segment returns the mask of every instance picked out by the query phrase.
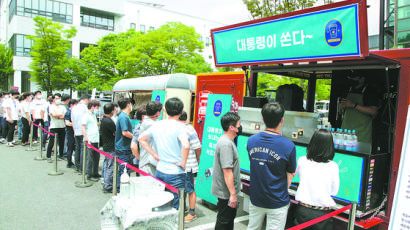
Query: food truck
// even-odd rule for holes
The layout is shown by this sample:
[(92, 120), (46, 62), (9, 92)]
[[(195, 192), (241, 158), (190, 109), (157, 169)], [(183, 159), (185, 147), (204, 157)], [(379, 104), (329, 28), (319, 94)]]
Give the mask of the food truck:
[[(183, 101), (185, 110), (188, 116), (188, 121), (192, 121), (193, 117), (192, 116), (194, 108), (195, 94), (196, 76), (182, 73), (176, 73), (174, 74), (170, 74), (135, 78), (123, 79), (117, 82), (113, 87), (114, 97), (114, 101), (116, 101), (121, 97), (132, 98), (135, 103), (134, 107), (147, 104), (150, 101), (160, 101), (163, 105), (168, 98), (177, 97)], [(166, 118), (165, 114), (160, 119)]]
[[(318, 79), (331, 79), (328, 121), (333, 128), (340, 128), (342, 121), (338, 107), (338, 101), (345, 96), (344, 92), (349, 88), (348, 77), (352, 72), (359, 73), (366, 78), (366, 84), (373, 89), (379, 103), (377, 114), (371, 120), (371, 141), (359, 141), (354, 148), (339, 147), (333, 160), (338, 163), (340, 171), (340, 185), (339, 192), (334, 198), (339, 208), (354, 202), (358, 204), (356, 229), (387, 229), (391, 215), (392, 205), (401, 154), (410, 95), (409, 87), (410, 69), (410, 49), (404, 49), (373, 51), (368, 51), (367, 10), (365, 0), (352, 0), (227, 26), (210, 30), (211, 34), (216, 67), (239, 67), (246, 70), (245, 75), (248, 95), (255, 100), (246, 100), (238, 109), (244, 134), (237, 138), (244, 197), (245, 202), (250, 201), (247, 197), (250, 171), (249, 158), (246, 148), (247, 139), (252, 135), (265, 129), (260, 111), (266, 99), (256, 97), (255, 90), (258, 72), (304, 79), (308, 82), (305, 111), (286, 111), (284, 123), (281, 130), (282, 135), (295, 142), (297, 158), (307, 155), (306, 148), (314, 131), (323, 126), (323, 119), (314, 113), (316, 84)], [(203, 162), (203, 159), (212, 158), (214, 144), (203, 146), (196, 188), (202, 189), (212, 176), (209, 163)], [(347, 223), (346, 215), (342, 214), (335, 218), (334, 226), (342, 226)], [(301, 100), (292, 100), (294, 93), (289, 91), (284, 93), (287, 100), (280, 102), (289, 105)], [(297, 188), (299, 179), (296, 175), (288, 192), (293, 197)], [(197, 191), (198, 197), (212, 202), (211, 198), (204, 196), (205, 192)], [(202, 141), (207, 141), (208, 136), (204, 135)], [(209, 118), (207, 109), (205, 124)], [(224, 82), (229, 85), (229, 81)]]

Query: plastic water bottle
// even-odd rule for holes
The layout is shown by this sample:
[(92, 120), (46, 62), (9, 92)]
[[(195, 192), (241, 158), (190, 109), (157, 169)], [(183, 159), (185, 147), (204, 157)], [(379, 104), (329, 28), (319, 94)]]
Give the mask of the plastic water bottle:
[(352, 142), (352, 151), (357, 151), (358, 147), (358, 141), (356, 133), (356, 130), (354, 130), (353, 129), (351, 138)]
[(336, 149), (341, 149), (341, 145), (343, 145), (343, 139), (341, 131), (341, 129), (337, 129), (337, 131), (335, 133), (335, 143)]
[(352, 151), (353, 144), (352, 141), (352, 135), (351, 130), (348, 130), (347, 133), (347, 139), (346, 148), (345, 146), (346, 150), (351, 151)]
[(343, 143), (343, 149), (347, 150), (348, 146), (349, 138), (348, 130), (346, 129), (344, 129), (343, 133), (342, 131)]

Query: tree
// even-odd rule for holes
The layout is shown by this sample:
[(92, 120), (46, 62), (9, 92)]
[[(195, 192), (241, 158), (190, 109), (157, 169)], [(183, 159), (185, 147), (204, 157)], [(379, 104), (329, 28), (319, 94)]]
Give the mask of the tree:
[(127, 50), (120, 55), (120, 66), (127, 70), (127, 75), (132, 77), (139, 76), (144, 76), (168, 74), (178, 72), (182, 72), (194, 74), (201, 72), (208, 72), (212, 69), (199, 54), (202, 50), (204, 46), (203, 42), (199, 40), (201, 36), (196, 33), (194, 27), (189, 27), (178, 22), (170, 22), (157, 29), (149, 31), (145, 34), (141, 34), (133, 38), (128, 41)]
[(65, 29), (63, 25), (57, 22), (53, 22), (52, 20), (37, 16), (34, 18), (35, 26), (35, 36), (28, 36), (29, 39), (33, 41), (30, 54), (33, 58), (30, 67), (32, 69), (31, 74), (34, 77), (30, 80), (38, 84), (41, 90), (47, 91), (47, 93), (51, 94), (53, 90), (62, 90), (67, 88), (65, 69), (66, 69), (69, 58), (67, 52), (71, 45), (71, 43), (67, 40), (74, 37), (77, 31), (76, 31), (75, 27), (70, 27), (69, 29)]
[(9, 76), (14, 73), (13, 64), (13, 51), (4, 44), (0, 44), (0, 89), (7, 91), (7, 85)]
[(64, 79), (66, 79), (67, 88), (70, 88), (70, 92), (73, 89), (79, 90), (88, 88), (88, 81), (87, 81), (90, 75), (90, 70), (88, 64), (85, 62), (76, 57), (72, 57), (68, 60), (64, 74), (65, 74)]
[(141, 35), (133, 29), (123, 33), (106, 35), (97, 42), (96, 46), (90, 46), (84, 49), (81, 53), (82, 59), (80, 60), (88, 65), (89, 72), (87, 81), (83, 81), (81, 85), (78, 86), (81, 88), (96, 88), (100, 90), (111, 90), (113, 85), (120, 79), (126, 78), (127, 69), (120, 65), (119, 64), (119, 56), (126, 50), (129, 40), (134, 40)]
[[(277, 15), (295, 11), (297, 10), (301, 10), (312, 7), (319, 0), (243, 0), (244, 3), (254, 19), (257, 19)], [(330, 0), (324, 0), (324, 2), (330, 2)]]

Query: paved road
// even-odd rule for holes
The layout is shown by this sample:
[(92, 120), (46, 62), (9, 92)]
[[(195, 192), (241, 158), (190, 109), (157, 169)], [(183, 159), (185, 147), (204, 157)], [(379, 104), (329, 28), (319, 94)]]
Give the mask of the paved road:
[[(110, 197), (110, 194), (104, 194), (101, 190), (101, 183), (99, 182), (88, 188), (78, 188), (74, 186), (75, 182), (80, 180), (81, 176), (71, 169), (65, 167), (66, 161), (59, 161), (59, 169), (65, 173), (60, 176), (49, 176), (47, 173), (53, 170), (53, 164), (47, 163), (47, 161), (34, 161), (34, 157), (38, 155), (38, 151), (26, 151), (27, 147), (17, 146), (12, 148), (0, 144), (0, 230), (29, 230), (82, 229), (91, 230), (100, 228), (99, 212)], [(198, 219), (186, 224), (185, 229), (213, 229), (214, 224), (216, 217), (216, 212), (206, 206), (202, 205), (202, 200), (198, 199), (197, 204), (197, 211)], [(241, 207), (235, 224), (235, 229), (246, 229), (248, 217)], [(99, 164), (101, 168), (102, 160)]]

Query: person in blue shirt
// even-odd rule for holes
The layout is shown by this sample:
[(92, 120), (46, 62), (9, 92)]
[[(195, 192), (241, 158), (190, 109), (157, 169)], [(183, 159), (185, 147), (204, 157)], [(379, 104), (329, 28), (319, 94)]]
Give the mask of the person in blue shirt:
[(295, 172), (296, 166), (296, 154), (295, 145), (290, 141), (281, 135), (280, 130), (284, 120), (284, 107), (278, 103), (266, 103), (262, 109), (262, 115), (266, 128), (266, 130), (250, 137), (248, 141), (247, 146), (250, 162), (250, 196), (249, 219), (248, 230), (261, 229), (265, 216), (267, 220), (266, 229), (284, 229), (285, 227), (288, 209), (290, 201), (288, 192), (288, 188)]
[[(131, 163), (130, 158), (132, 153), (131, 148), (131, 141), (133, 137), (132, 132), (132, 126), (129, 114), (132, 108), (131, 100), (128, 98), (121, 98), (118, 102), (121, 112), (119, 113), (116, 125), (115, 144), (115, 153), (118, 158), (119, 159), (129, 164)], [(120, 177), (124, 171), (125, 165), (121, 164), (119, 168), (119, 171), (117, 179), (117, 184), (118, 190), (120, 183)], [(127, 173), (129, 174), (128, 168)]]

